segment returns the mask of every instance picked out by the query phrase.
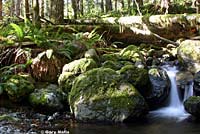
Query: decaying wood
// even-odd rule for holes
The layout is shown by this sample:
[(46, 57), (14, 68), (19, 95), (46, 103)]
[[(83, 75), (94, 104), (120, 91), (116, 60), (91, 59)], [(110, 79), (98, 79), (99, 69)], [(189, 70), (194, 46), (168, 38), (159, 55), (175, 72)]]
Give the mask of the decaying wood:
[(92, 31), (94, 28), (98, 27), (97, 33), (104, 34), (105, 38), (111, 41), (120, 41), (126, 43), (150, 43), (163, 44), (170, 43), (175, 45), (179, 45), (175, 42), (177, 39), (184, 38), (190, 38), (198, 35), (199, 28), (200, 24), (200, 14), (174, 14), (172, 15), (164, 15), (142, 16), (134, 16), (122, 17), (118, 18), (114, 17), (101, 18), (88, 20), (67, 20), (67, 25), (57, 26), (59, 27), (63, 27), (63, 29), (67, 32), (75, 32), (71, 29), (76, 29), (77, 31), (88, 32)]

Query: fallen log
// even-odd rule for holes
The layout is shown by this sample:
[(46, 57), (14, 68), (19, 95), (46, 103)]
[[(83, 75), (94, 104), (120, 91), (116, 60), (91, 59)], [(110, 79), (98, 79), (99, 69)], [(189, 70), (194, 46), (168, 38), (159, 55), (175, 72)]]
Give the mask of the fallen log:
[(75, 29), (78, 31), (87, 32), (91, 32), (94, 28), (98, 27), (97, 31), (99, 34), (103, 34), (106, 40), (113, 42), (118, 41), (129, 44), (132, 43), (136, 44), (141, 43), (147, 43), (162, 44), (164, 45), (169, 43), (173, 44), (178, 45), (175, 41), (181, 38), (190, 38), (196, 36), (198, 36), (199, 32), (200, 20), (200, 14), (169, 14), (168, 15), (164, 15), (142, 16), (132, 16), (122, 17), (118, 18), (114, 17), (101, 18), (88, 20), (74, 20), (68, 21), (67, 25), (60, 25), (55, 27), (59, 28), (63, 28), (67, 32), (75, 32), (71, 29)]

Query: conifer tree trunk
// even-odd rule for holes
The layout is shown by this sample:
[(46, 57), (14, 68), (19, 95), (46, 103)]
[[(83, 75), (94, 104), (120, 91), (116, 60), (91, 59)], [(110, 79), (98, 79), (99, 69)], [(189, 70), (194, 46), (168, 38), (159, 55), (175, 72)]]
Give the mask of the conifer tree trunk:
[(83, 5), (84, 7), (83, 1), (84, 0), (80, 0), (80, 11), (81, 15), (84, 15), (84, 8)]
[(16, 3), (15, 8), (16, 12), (16, 16), (20, 16), (21, 8), (21, 4), (22, 0), (17, 0)]
[(33, 16), (32, 20), (33, 24), (34, 25), (38, 27), (40, 27), (40, 22), (39, 9), (39, 1), (37, 0), (33, 0)]
[(117, 4), (118, 4), (117, 0), (115, 0), (115, 9), (117, 12)]
[(30, 15), (29, 6), (29, 0), (25, 0), (25, 18), (30, 19)]
[(112, 1), (110, 0), (106, 0), (106, 12), (108, 12), (112, 10)]
[(0, 20), (4, 19), (3, 18), (2, 11), (2, 0), (0, 0)]
[(44, 3), (45, 5), (44, 0), (41, 0), (41, 10), (40, 15), (41, 13), (41, 18), (44, 18)]
[(71, 0), (72, 4), (72, 6), (74, 13), (74, 18), (77, 19), (78, 13), (78, 5), (77, 0)]
[(104, 0), (101, 0), (101, 12), (104, 13)]
[(63, 23), (64, 19), (64, 0), (51, 0), (51, 8), (50, 17), (52, 22), (56, 24), (60, 24)]

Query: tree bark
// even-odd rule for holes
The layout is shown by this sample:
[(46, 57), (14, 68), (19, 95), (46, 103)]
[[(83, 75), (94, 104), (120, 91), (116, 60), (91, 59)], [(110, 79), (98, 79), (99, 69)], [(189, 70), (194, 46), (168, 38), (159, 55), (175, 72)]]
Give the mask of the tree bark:
[(106, 0), (106, 12), (112, 11), (112, 1), (110, 0)]
[(21, 4), (22, 0), (17, 0), (15, 7), (16, 12), (16, 16), (20, 16), (21, 8)]
[(33, 16), (32, 20), (33, 24), (34, 25), (38, 27), (40, 27), (40, 22), (39, 9), (39, 1), (37, 0), (33, 0)]
[(41, 10), (40, 15), (41, 13), (41, 18), (44, 18), (45, 14), (44, 13), (44, 3), (45, 5), (44, 0), (41, 0)]
[(2, 0), (0, 0), (0, 20), (4, 19), (3, 18), (2, 11)]
[(104, 0), (101, 0), (101, 11), (103, 14), (105, 10), (104, 9)]
[(77, 0), (71, 0), (72, 4), (72, 6), (74, 14), (74, 18), (77, 19), (78, 15), (78, 5)]
[(50, 14), (51, 18), (50, 16), (52, 22), (56, 24), (62, 24), (64, 19), (64, 0), (51, 0), (51, 16)]
[(26, 19), (30, 19), (30, 15), (29, 6), (29, 0), (25, 0), (25, 17)]

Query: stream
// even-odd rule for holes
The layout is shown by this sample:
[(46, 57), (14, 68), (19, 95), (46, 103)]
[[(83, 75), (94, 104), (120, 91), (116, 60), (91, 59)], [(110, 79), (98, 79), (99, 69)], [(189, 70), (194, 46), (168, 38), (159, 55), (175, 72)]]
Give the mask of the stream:
[(183, 99), (181, 100), (177, 89), (176, 82), (176, 73), (179, 71), (174, 67), (164, 67), (169, 77), (171, 84), (171, 88), (169, 98), (169, 103), (167, 106), (154, 111), (150, 111), (146, 118), (141, 120), (136, 123), (129, 123), (125, 124), (121, 123), (117, 124), (100, 124), (102, 123), (90, 124), (76, 123), (73, 119), (70, 113), (65, 112), (59, 113), (58, 112), (51, 115), (40, 114), (35, 111), (26, 107), (20, 107), (20, 110), (17, 105), (16, 108), (8, 109), (10, 108), (4, 108), (0, 107), (0, 115), (6, 115), (6, 120), (1, 120), (0, 116), (0, 134), (25, 134), (23, 133), (32, 134), (36, 134), (40, 133), (45, 134), (102, 134), (200, 134), (200, 122), (197, 121), (185, 111), (183, 105), (183, 101), (184, 100), (193, 95), (193, 83), (192, 83), (186, 87)]

